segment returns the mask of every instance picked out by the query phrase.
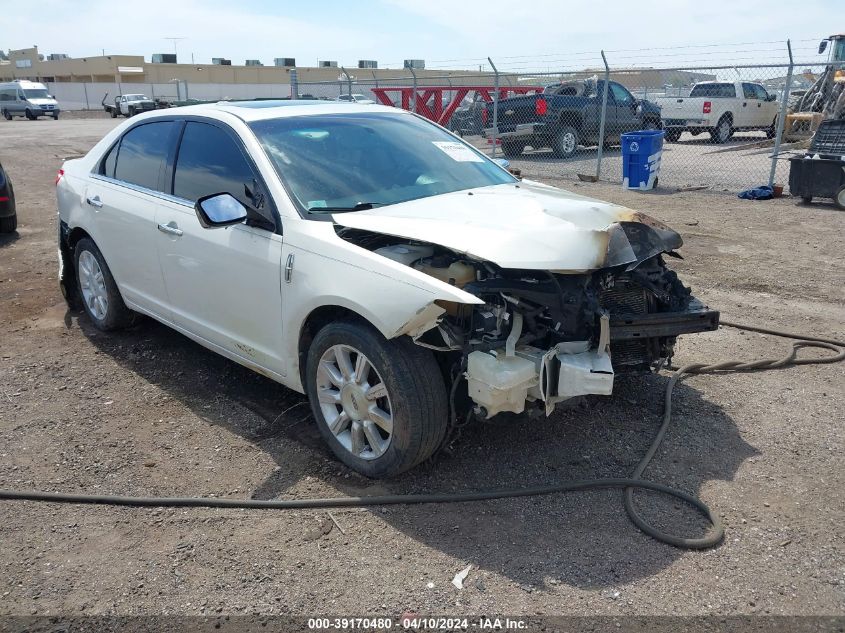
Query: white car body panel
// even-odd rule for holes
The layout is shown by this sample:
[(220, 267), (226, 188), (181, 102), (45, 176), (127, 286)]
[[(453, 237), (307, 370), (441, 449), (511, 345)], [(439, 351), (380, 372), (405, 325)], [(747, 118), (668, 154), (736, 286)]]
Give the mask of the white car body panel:
[(476, 258), (493, 262), (504, 268), (537, 269), (569, 272), (590, 270), (599, 267), (606, 252), (608, 227), (633, 212), (627, 208), (595, 200), (541, 184), (524, 181), (516, 186), (506, 184), (459, 192), (353, 213), (334, 215), (335, 222), (344, 226), (418, 240), (440, 245)]

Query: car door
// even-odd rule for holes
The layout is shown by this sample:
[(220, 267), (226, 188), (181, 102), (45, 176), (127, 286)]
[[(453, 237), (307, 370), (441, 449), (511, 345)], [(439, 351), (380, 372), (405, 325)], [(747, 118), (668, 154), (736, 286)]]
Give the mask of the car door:
[(615, 82), (610, 82), (609, 87), (613, 98), (616, 115), (616, 133), (619, 134), (641, 129), (641, 122), (637, 115), (636, 100), (630, 92), (623, 86)]
[(753, 84), (758, 100), (758, 110), (755, 122), (755, 127), (764, 128), (771, 126), (777, 116), (779, 107), (777, 101), (772, 99), (766, 89), (761, 85), (757, 84)]
[(172, 121), (155, 121), (132, 127), (111, 148), (97, 166), (86, 187), (84, 203), (94, 215), (91, 229), (97, 232), (93, 236), (113, 275), (124, 299), (132, 307), (136, 307), (165, 319), (169, 319), (168, 302), (157, 251), (156, 213), (163, 189), (165, 164), (176, 140), (177, 124)]
[[(233, 131), (220, 122), (189, 120), (184, 125), (178, 150), (171, 171), (172, 195), (160, 205), (157, 219), (160, 259), (175, 324), (186, 331), (214, 344), (254, 366), (262, 367), (283, 375), (285, 371), (282, 359), (281, 272), (282, 236), (275, 229), (280, 228), (269, 197), (259, 192), (267, 190), (242, 144)], [(196, 199), (223, 191), (230, 194), (262, 216), (263, 227), (254, 222), (221, 228), (202, 228), (194, 209)]]
[(752, 127), (758, 124), (762, 103), (758, 96), (755, 85), (748, 82), (742, 82), (742, 100), (740, 104), (739, 111), (735, 118), (734, 127)]

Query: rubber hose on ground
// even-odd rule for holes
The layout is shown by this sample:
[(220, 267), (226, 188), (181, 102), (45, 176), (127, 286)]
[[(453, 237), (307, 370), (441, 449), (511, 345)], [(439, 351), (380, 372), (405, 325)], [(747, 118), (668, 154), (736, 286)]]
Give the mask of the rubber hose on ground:
[[(313, 499), (280, 499), (268, 500), (191, 497), (138, 497), (114, 495), (94, 495), (28, 491), (0, 490), (0, 499), (79, 504), (93, 504), (138, 507), (193, 507), (288, 510), (295, 509), (323, 509), (343, 507), (364, 507), (403, 504), (458, 503), (553, 494), (596, 489), (619, 488), (624, 490), (624, 507), (632, 522), (644, 533), (660, 541), (680, 548), (701, 549), (717, 545), (724, 538), (724, 529), (718, 517), (698, 498), (681, 490), (641, 478), (663, 441), (672, 419), (672, 397), (675, 386), (687, 374), (763, 371), (797, 365), (835, 363), (845, 360), (845, 343), (833, 339), (808, 336), (731, 322), (722, 321), (721, 325), (795, 340), (789, 353), (781, 358), (745, 362), (732, 360), (711, 364), (690, 364), (673, 371), (666, 386), (662, 423), (648, 450), (629, 478), (610, 478), (568, 481), (544, 486), (442, 494), (437, 493)], [(637, 489), (661, 492), (684, 501), (699, 510), (713, 525), (707, 535), (699, 538), (689, 538), (666, 533), (650, 525), (639, 513), (634, 504), (634, 493)], [(797, 358), (798, 350), (811, 347), (834, 351), (835, 355), (817, 358)]]

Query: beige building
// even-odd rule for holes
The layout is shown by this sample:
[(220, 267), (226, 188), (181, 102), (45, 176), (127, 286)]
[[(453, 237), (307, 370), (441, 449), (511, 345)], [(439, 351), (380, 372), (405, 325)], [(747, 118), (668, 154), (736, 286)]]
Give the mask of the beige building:
[[(46, 82), (84, 82), (147, 83), (162, 84), (178, 80), (190, 83), (239, 84), (291, 84), (291, 72), (295, 67), (299, 83), (339, 81), (343, 71), (338, 67), (309, 67), (225, 65), (146, 62), (142, 55), (112, 55), (50, 60), (42, 60), (37, 47), (25, 49), (8, 51), (9, 61), (0, 61), (0, 81), (23, 79)], [(475, 77), (473, 83), (492, 86), (492, 77), (482, 77), (472, 71), (415, 69), (420, 82), (436, 85), (448, 85), (448, 78)], [(380, 81), (411, 76), (409, 70), (401, 68), (393, 69), (347, 68), (348, 73), (360, 81)]]

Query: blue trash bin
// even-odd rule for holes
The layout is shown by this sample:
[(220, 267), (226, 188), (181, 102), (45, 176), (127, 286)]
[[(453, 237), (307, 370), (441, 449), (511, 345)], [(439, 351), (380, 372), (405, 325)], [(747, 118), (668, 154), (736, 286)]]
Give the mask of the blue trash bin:
[(623, 169), (623, 186), (629, 189), (646, 190), (653, 189), (657, 184), (661, 160), (664, 131), (660, 130), (644, 130), (621, 134), (621, 140)]

